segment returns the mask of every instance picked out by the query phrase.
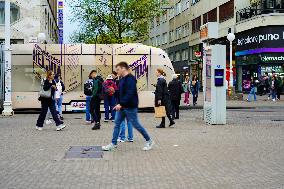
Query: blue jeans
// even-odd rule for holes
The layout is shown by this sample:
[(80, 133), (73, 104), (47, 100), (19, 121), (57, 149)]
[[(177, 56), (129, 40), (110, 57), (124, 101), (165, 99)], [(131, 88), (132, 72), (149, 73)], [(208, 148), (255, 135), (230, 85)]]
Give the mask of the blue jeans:
[(276, 99), (276, 90), (274, 89), (271, 90), (272, 98), (272, 99)]
[(146, 141), (150, 141), (151, 140), (146, 130), (140, 123), (138, 119), (137, 108), (127, 108), (116, 112), (115, 121), (115, 126), (113, 132), (112, 144), (117, 145), (117, 141), (120, 131), (120, 127), (123, 122), (127, 118), (132, 126), (143, 136)]
[(92, 98), (91, 96), (86, 96), (86, 121), (91, 121), (90, 107), (90, 103)]
[(120, 127), (120, 133), (119, 137), (121, 140), (125, 140), (126, 138), (125, 134), (126, 128), (126, 123), (127, 121), (128, 133), (128, 140), (133, 140), (133, 128), (129, 121), (127, 119), (127, 117), (125, 121), (124, 119)]
[(63, 95), (61, 95), (60, 98), (55, 100), (56, 110), (60, 113), (58, 114), (62, 115), (62, 109)]
[(109, 113), (111, 113), (111, 118), (114, 119), (115, 115), (115, 111), (113, 109), (115, 104), (115, 100), (114, 96), (105, 96), (104, 99), (105, 116), (105, 119), (108, 120), (109, 120)]
[(249, 102), (252, 95), (254, 96), (254, 101), (256, 101), (256, 89), (254, 86), (250, 91), (249, 95), (248, 96), (248, 100)]

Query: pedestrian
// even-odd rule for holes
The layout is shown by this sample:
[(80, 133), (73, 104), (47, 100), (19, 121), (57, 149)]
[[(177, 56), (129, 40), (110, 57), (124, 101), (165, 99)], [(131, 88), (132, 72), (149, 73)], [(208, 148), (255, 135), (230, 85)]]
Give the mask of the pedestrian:
[(62, 107), (63, 97), (63, 93), (65, 90), (65, 86), (62, 80), (61, 80), (59, 75), (57, 73), (54, 78), (55, 83), (56, 83), (55, 100), (56, 109), (58, 113), (61, 120), (63, 120), (64, 119), (62, 113)]
[(102, 90), (102, 85), (104, 81), (100, 75), (98, 75), (96, 70), (92, 70), (91, 73), (92, 73), (91, 76), (93, 79), (92, 96), (90, 104), (90, 111), (92, 119), (91, 123), (95, 123), (93, 127), (92, 126), (92, 130), (99, 130), (101, 126), (100, 119), (101, 121), (101, 116), (100, 107), (101, 101), (103, 97)]
[(250, 88), (250, 93), (249, 93), (247, 101), (250, 102), (251, 97), (253, 94), (254, 98), (254, 102), (255, 101), (257, 100), (256, 93), (256, 82), (253, 77), (251, 77)]
[(183, 84), (184, 98), (184, 104), (188, 106), (190, 105), (190, 79), (188, 75), (185, 77), (185, 80)]
[(274, 76), (276, 75), (272, 76), (271, 86), (271, 90), (272, 100), (275, 101), (276, 101), (276, 97), (277, 99), (276, 95), (277, 89), (277, 85), (276, 76)]
[(91, 124), (92, 119), (93, 120), (91, 116), (91, 112), (90, 107), (92, 97), (93, 87), (93, 77), (95, 70), (92, 70), (89, 75), (88, 80), (85, 82), (84, 87), (84, 93), (86, 97), (86, 111), (85, 109), (86, 114), (85, 118), (86, 124)]
[(283, 82), (279, 74), (277, 77), (277, 92), (276, 90), (277, 95), (275, 96), (277, 96), (277, 100), (280, 100), (281, 95), (283, 87)]
[(190, 88), (193, 98), (193, 105), (194, 107), (197, 103), (199, 90), (199, 81), (196, 75), (193, 75), (192, 80), (190, 83)]
[[(115, 105), (115, 92), (117, 91), (117, 87), (115, 81), (114, 83), (113, 77), (112, 75), (108, 75), (106, 79), (103, 83), (103, 91), (104, 101), (105, 115), (104, 122), (108, 122), (109, 120), (114, 121), (115, 116), (115, 112), (113, 109)], [(111, 118), (109, 118), (109, 114), (111, 114)]]
[(119, 77), (121, 77), (119, 85), (119, 96), (117, 105), (113, 108), (116, 110), (115, 122), (115, 126), (113, 132), (112, 142), (108, 145), (101, 148), (105, 151), (110, 151), (117, 147), (117, 140), (119, 135), (121, 123), (125, 120), (126, 116), (127, 117), (132, 126), (143, 136), (146, 141), (146, 143), (143, 149), (146, 151), (152, 149), (154, 142), (150, 137), (146, 130), (140, 123), (138, 119), (138, 113), (137, 115), (138, 109), (138, 93), (136, 84), (137, 82), (134, 76), (130, 73), (129, 69), (129, 65), (125, 62), (121, 62), (116, 65), (116, 70)]
[(55, 121), (56, 125), (56, 130), (59, 131), (63, 130), (66, 127), (63, 122), (59, 118), (56, 110), (55, 103), (54, 94), (56, 90), (56, 84), (54, 80), (54, 75), (53, 71), (49, 70), (46, 75), (46, 79), (41, 81), (41, 89), (40, 94), (39, 101), (41, 101), (41, 111), (38, 118), (36, 125), (36, 129), (40, 131), (44, 129), (43, 128), (44, 120), (45, 120), (48, 109), (49, 108), (54, 121)]
[[(170, 98), (166, 80), (165, 78), (166, 74), (165, 73), (162, 69), (158, 68), (156, 71), (156, 76), (158, 77), (156, 86), (155, 95), (155, 107), (164, 106), (165, 106), (167, 116), (170, 122), (169, 126), (171, 127), (172, 126), (176, 123), (174, 121), (172, 118), (172, 111)], [(165, 117), (163, 117), (161, 123), (155, 128), (165, 128)]]
[(173, 80), (170, 82), (169, 83), (168, 87), (171, 101), (172, 107), (172, 113), (173, 119), (179, 119), (179, 105), (180, 107), (181, 96), (183, 92), (183, 88), (181, 82), (177, 79), (177, 75), (175, 73), (173, 76)]

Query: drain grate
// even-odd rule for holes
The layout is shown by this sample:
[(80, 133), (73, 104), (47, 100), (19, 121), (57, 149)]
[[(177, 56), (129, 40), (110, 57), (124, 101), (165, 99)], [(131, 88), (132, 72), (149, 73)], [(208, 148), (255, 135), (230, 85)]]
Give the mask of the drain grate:
[(102, 147), (100, 146), (71, 146), (67, 152), (66, 153), (64, 158), (66, 159), (79, 158), (95, 158), (99, 159), (103, 158), (103, 154)]

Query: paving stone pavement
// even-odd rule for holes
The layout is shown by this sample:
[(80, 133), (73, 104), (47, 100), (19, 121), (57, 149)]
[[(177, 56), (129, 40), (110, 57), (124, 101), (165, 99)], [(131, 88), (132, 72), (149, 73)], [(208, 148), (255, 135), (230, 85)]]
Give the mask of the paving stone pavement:
[(90, 126), (84, 125), (83, 114), (69, 114), (65, 115), (68, 128), (61, 132), (56, 132), (54, 125), (45, 126), (43, 131), (36, 131), (34, 127), (37, 114), (17, 115), (13, 118), (0, 118), (0, 189), (144, 189), (237, 189), (241, 188), (250, 189), (284, 189), (284, 110), (260, 109), (262, 110), (229, 110), (228, 115), (228, 126), (209, 126), (202, 123), (202, 110), (186, 110), (181, 112), (182, 119), (178, 120), (175, 128), (157, 129), (153, 127), (160, 121), (153, 118), (153, 113), (140, 113), (141, 120), (153, 138), (156, 144), (152, 151), (145, 152), (141, 150), (144, 144), (142, 137), (135, 131), (135, 143), (121, 143), (116, 151), (104, 153), (103, 159), (64, 159), (65, 152), (72, 146), (91, 146), (108, 144), (111, 138), (113, 125), (112, 123), (103, 124), (102, 130), (96, 131), (91, 131)]

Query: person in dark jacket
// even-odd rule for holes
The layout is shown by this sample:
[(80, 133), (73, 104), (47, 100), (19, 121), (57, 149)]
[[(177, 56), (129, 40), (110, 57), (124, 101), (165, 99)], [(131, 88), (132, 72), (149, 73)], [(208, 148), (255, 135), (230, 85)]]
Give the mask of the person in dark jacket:
[(91, 76), (93, 79), (93, 92), (90, 104), (90, 111), (92, 119), (92, 123), (96, 123), (95, 124), (92, 128), (92, 130), (96, 130), (100, 129), (101, 124), (100, 123), (101, 117), (100, 106), (102, 98), (103, 88), (102, 83), (103, 85), (104, 80), (103, 79), (100, 75), (98, 75), (96, 70), (93, 70)]
[(257, 84), (254, 78), (252, 77), (251, 76), (251, 80), (250, 87), (251, 89), (249, 94), (248, 97), (247, 101), (250, 102), (251, 100), (250, 101), (252, 94), (254, 97), (254, 101), (258, 100), (257, 99), (256, 94), (256, 84)]
[(39, 96), (39, 100), (41, 101), (41, 111), (36, 124), (36, 129), (40, 131), (44, 129), (43, 128), (44, 120), (45, 120), (48, 109), (49, 107), (52, 116), (56, 124), (56, 130), (59, 131), (63, 130), (66, 126), (63, 123), (59, 118), (56, 110), (55, 103), (54, 94), (56, 90), (56, 84), (54, 80), (54, 75), (53, 71), (49, 70), (47, 73), (46, 79), (42, 81), (44, 91), (48, 91), (51, 90), (51, 94), (48, 98)]
[(199, 90), (199, 81), (196, 75), (193, 75), (192, 80), (190, 84), (190, 88), (193, 98), (193, 105), (194, 107), (197, 103), (198, 96)]
[[(166, 80), (165, 79), (166, 74), (165, 73), (162, 69), (157, 69), (156, 74), (156, 75), (158, 78), (156, 86), (155, 95), (155, 107), (161, 106), (165, 106), (166, 111), (168, 119), (169, 119), (170, 123), (169, 125), (170, 127), (175, 124), (171, 116), (172, 112), (171, 103), (168, 89)], [(163, 117), (161, 122), (160, 125), (157, 126), (157, 128), (165, 128), (165, 117)]]
[(183, 92), (183, 87), (181, 83), (177, 78), (177, 75), (175, 74), (173, 75), (173, 79), (170, 83), (169, 81), (168, 87), (171, 101), (172, 107), (172, 113), (173, 119), (179, 119), (179, 109), (181, 98), (181, 96)]
[(129, 73), (129, 65), (125, 62), (121, 62), (116, 65), (116, 69), (118, 74), (121, 78), (119, 84), (119, 95), (118, 102), (114, 109), (116, 110), (115, 122), (115, 126), (113, 131), (113, 135), (112, 142), (108, 145), (101, 147), (105, 151), (111, 151), (117, 147), (117, 140), (119, 136), (120, 128), (122, 123), (125, 119), (127, 117), (132, 126), (142, 135), (146, 141), (146, 143), (143, 150), (147, 151), (152, 149), (154, 143), (150, 137), (146, 130), (140, 123), (138, 119), (137, 111), (139, 102), (138, 99), (138, 93), (136, 84), (137, 82), (134, 76)]

